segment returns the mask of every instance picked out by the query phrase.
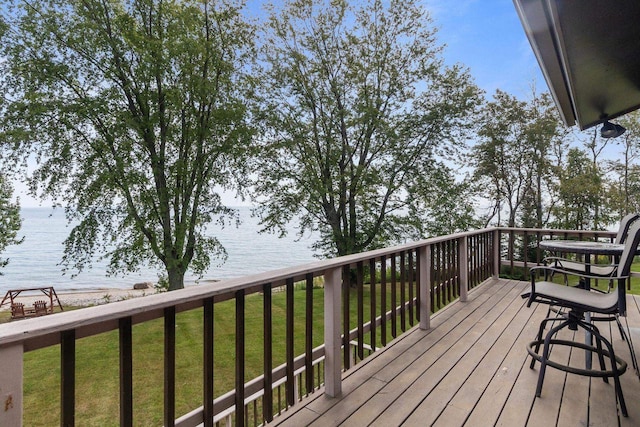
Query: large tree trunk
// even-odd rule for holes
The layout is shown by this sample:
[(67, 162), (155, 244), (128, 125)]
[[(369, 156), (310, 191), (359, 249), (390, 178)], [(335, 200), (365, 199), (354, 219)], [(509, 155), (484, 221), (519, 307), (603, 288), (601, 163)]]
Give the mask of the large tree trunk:
[(167, 270), (169, 286), (168, 290), (170, 291), (184, 288), (184, 277), (185, 271), (178, 267), (169, 268), (168, 266)]

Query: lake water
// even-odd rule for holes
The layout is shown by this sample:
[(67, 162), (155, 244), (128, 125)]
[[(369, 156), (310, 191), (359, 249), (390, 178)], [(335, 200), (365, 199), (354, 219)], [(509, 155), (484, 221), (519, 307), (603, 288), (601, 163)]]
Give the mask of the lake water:
[[(47, 208), (22, 208), (21, 213), (23, 221), (19, 236), (24, 236), (24, 242), (19, 245), (10, 246), (0, 256), (11, 259), (8, 266), (1, 270), (3, 274), (0, 278), (0, 299), (10, 289), (47, 286), (54, 286), (56, 291), (91, 290), (113, 288), (130, 289), (134, 283), (145, 281), (157, 282), (158, 271), (147, 269), (126, 276), (106, 277), (106, 262), (95, 261), (91, 269), (87, 269), (72, 278), (70, 272), (63, 274), (60, 264), (64, 248), (63, 242), (70, 231), (63, 210)], [(231, 226), (222, 227), (211, 223), (207, 232), (216, 236), (227, 250), (228, 260), (220, 266), (220, 260), (213, 260), (209, 269), (201, 280), (231, 278), (314, 261), (313, 253), (310, 247), (314, 241), (312, 237), (297, 241), (293, 227), (287, 237), (280, 239), (275, 234), (258, 234), (258, 219), (250, 217), (250, 207), (239, 207), (239, 212), (242, 223), (239, 227)], [(184, 281), (188, 285), (197, 278), (188, 274)]]

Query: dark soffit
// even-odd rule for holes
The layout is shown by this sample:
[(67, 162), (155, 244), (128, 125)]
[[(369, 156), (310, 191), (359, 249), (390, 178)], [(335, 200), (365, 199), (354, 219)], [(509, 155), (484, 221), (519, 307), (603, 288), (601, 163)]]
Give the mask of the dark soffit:
[(580, 129), (585, 129), (640, 108), (640, 0), (513, 0), (528, 38), (550, 90), (565, 122), (569, 126), (578, 125)]

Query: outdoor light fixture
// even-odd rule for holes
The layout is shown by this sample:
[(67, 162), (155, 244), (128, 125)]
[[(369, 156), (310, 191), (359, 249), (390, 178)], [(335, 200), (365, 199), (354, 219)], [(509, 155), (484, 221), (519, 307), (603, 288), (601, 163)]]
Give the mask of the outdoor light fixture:
[(603, 138), (614, 138), (619, 136), (623, 134), (626, 129), (622, 126), (618, 124), (614, 124), (609, 122), (610, 121), (605, 121), (601, 129), (600, 133)]

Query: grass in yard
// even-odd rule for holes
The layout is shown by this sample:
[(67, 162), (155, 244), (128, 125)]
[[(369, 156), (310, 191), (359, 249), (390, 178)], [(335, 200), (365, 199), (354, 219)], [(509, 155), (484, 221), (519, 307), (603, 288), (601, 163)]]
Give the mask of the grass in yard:
[[(76, 342), (76, 420), (78, 425), (89, 426), (119, 425), (118, 332), (113, 331), (95, 336), (81, 339)], [(133, 326), (134, 400), (134, 421), (136, 425), (161, 425), (163, 414), (163, 338), (164, 325), (162, 319), (158, 319)], [(59, 424), (59, 391), (60, 385), (59, 346), (25, 353), (25, 408), (24, 423), (31, 426)], [(201, 405), (202, 387), (202, 310), (193, 310), (176, 315), (176, 402), (177, 414), (183, 414)], [(235, 350), (235, 301), (227, 301), (215, 305), (214, 313), (215, 321), (215, 377), (214, 382), (216, 395), (220, 395), (234, 388)], [(250, 379), (262, 374), (262, 327), (262, 297), (254, 295), (246, 297), (246, 378)], [(285, 346), (285, 293), (278, 293), (273, 295), (274, 365), (284, 362)], [(303, 352), (304, 314), (304, 292), (294, 292), (295, 319), (303, 319), (295, 323), (296, 355)], [(322, 289), (314, 290), (315, 346), (322, 342)]]
[[(119, 374), (118, 331), (113, 331), (95, 336), (79, 339), (76, 344), (76, 423), (83, 426), (106, 426), (119, 424)], [(142, 426), (161, 426), (163, 415), (163, 333), (164, 327), (162, 318), (133, 326), (134, 400), (134, 424)], [(25, 353), (24, 372), (24, 425), (45, 426), (59, 424), (60, 356), (58, 346)], [(178, 416), (202, 405), (202, 363), (203, 343), (202, 308), (177, 314), (176, 323), (176, 412)], [(235, 388), (235, 300), (215, 304), (214, 312), (215, 392), (217, 397)], [(261, 295), (255, 294), (246, 297), (245, 317), (246, 369), (245, 382), (263, 374), (263, 300)], [(273, 292), (273, 344), (274, 367), (284, 363), (286, 351), (286, 292)], [(296, 355), (304, 354), (305, 315), (305, 290), (297, 289), (294, 293), (294, 342)], [(323, 288), (313, 289), (313, 346), (323, 343)], [(351, 289), (350, 324), (356, 328), (357, 317), (356, 289)], [(364, 285), (364, 321), (370, 320), (370, 287)], [(387, 324), (387, 341), (392, 341), (391, 324), (390, 320)], [(387, 311), (390, 307), (391, 286), (387, 285)], [(396, 289), (396, 299), (400, 302), (400, 285)], [(397, 335), (401, 334), (400, 328), (401, 322), (397, 320)], [(378, 291), (377, 304), (380, 313), (380, 296)], [(381, 347), (379, 327), (377, 347)], [(370, 334), (366, 334), (365, 341), (370, 342)], [(411, 328), (407, 319), (406, 328)]]

